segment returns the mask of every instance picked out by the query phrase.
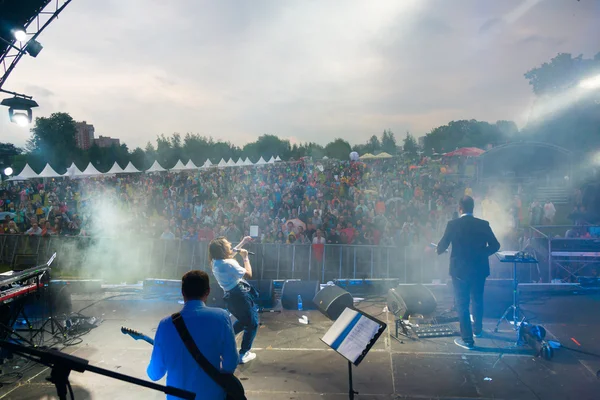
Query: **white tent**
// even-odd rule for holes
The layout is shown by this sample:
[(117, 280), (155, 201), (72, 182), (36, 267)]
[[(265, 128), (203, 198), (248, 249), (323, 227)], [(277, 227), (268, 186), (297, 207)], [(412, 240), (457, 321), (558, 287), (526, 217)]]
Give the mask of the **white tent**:
[(226, 166), (230, 167), (233, 166), (235, 166), (236, 165), (232, 158), (231, 158), (227, 161)]
[(259, 160), (257, 161), (255, 165), (262, 165), (266, 164), (266, 162), (262, 156), (261, 156)]
[(57, 173), (48, 163), (44, 168), (38, 176), (38, 177), (43, 178), (52, 178), (61, 177), (62, 175)]
[(106, 174), (114, 174), (123, 173), (123, 169), (121, 168), (117, 162), (114, 162), (113, 166), (111, 167), (109, 171), (106, 172)]
[(222, 158), (218, 164), (218, 167), (225, 167), (227, 164), (223, 158)]
[(278, 155), (275, 157), (275, 161), (282, 161)]
[(140, 171), (130, 162), (129, 162), (125, 169), (124, 168), (123, 173), (139, 173), (142, 171)]
[(89, 177), (90, 176), (98, 176), (103, 175), (102, 173), (97, 170), (91, 162), (90, 162), (84, 171), (81, 172), (81, 176)]
[(34, 178), (38, 177), (38, 174), (27, 164), (26, 164), (22, 171), (19, 174), (15, 175), (21, 178), (26, 179)]
[(68, 166), (66, 173), (62, 176), (74, 177), (81, 176), (82, 174), (81, 170), (78, 169), (74, 162), (73, 162), (69, 168)]
[(244, 164), (244, 163), (242, 159), (243, 158), (239, 158), (237, 162), (234, 164), (237, 166), (243, 166)]
[(149, 173), (166, 171), (158, 162), (159, 161), (155, 160), (151, 167), (147, 170), (144, 172)]
[(212, 165), (213, 167), (212, 161), (211, 163), (210, 159), (207, 159), (201, 168), (205, 168), (206, 169), (211, 167)]
[(191, 158), (185, 166), (186, 169), (190, 170), (194, 169), (198, 169), (198, 168), (193, 162)]
[(251, 159), (247, 158), (246, 159), (243, 163), (243, 165), (247, 166), (251, 166), (254, 164), (249, 160)]
[(269, 164), (273, 164), (275, 161), (274, 157), (272, 155), (271, 157), (267, 163)]
[(183, 164), (181, 160), (178, 160), (174, 167), (173, 167), (169, 170), (174, 171), (181, 171), (186, 169), (185, 165)]

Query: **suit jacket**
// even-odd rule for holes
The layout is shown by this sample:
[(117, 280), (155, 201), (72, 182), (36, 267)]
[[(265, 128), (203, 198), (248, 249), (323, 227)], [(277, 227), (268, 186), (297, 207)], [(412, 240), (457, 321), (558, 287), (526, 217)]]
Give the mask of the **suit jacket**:
[(484, 278), (490, 275), (489, 261), (489, 257), (495, 253), (500, 249), (500, 245), (490, 227), (489, 223), (484, 220), (476, 218), (471, 215), (465, 215), (460, 218), (448, 222), (445, 232), (437, 247), (438, 254), (443, 254), (452, 243), (452, 249), (450, 257), (450, 276), (464, 279), (475, 278)]

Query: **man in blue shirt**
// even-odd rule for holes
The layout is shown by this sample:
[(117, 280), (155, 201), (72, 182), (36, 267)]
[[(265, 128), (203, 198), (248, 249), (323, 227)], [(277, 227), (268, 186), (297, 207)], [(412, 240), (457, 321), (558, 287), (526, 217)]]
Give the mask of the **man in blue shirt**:
[[(222, 309), (208, 307), (204, 304), (210, 292), (209, 277), (204, 271), (188, 271), (182, 278), (182, 292), (185, 304), (181, 312), (182, 317), (193, 339), (200, 351), (210, 363), (223, 373), (233, 373), (239, 361), (231, 320), (227, 312)], [(190, 391), (196, 393), (196, 399), (215, 400), (225, 400), (225, 391), (204, 372), (188, 351), (169, 316), (165, 318), (159, 323), (155, 337), (155, 343), (147, 373), (150, 379), (157, 381), (167, 374), (167, 385)], [(173, 396), (167, 396), (168, 400), (178, 398)]]

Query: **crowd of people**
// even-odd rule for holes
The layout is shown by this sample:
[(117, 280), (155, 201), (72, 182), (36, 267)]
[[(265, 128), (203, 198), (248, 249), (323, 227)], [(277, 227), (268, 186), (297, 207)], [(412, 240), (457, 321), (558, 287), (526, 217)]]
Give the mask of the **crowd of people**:
[[(260, 167), (235, 167), (188, 172), (120, 175), (86, 179), (71, 179), (33, 180), (13, 182), (4, 187), (0, 208), (5, 214), (1, 234), (54, 235), (121, 235), (131, 233), (147, 237), (205, 241), (223, 235), (233, 242), (244, 236), (253, 236), (256, 242), (271, 243), (306, 244), (310, 243), (401, 246), (413, 243), (435, 241), (455, 209), (456, 199), (465, 192), (468, 185), (452, 178), (436, 163), (427, 163), (425, 159), (417, 165), (395, 158), (366, 163), (326, 160), (314, 162), (310, 159), (272, 164)], [(106, 216), (101, 210), (111, 212), (119, 224), (119, 229), (108, 232)]]

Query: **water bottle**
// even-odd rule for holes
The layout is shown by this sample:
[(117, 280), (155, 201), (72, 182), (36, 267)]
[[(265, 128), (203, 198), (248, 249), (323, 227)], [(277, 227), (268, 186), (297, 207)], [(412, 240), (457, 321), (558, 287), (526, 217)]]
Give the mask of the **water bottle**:
[(298, 310), (301, 311), (303, 310), (303, 306), (302, 299), (301, 295), (298, 295), (297, 302)]

